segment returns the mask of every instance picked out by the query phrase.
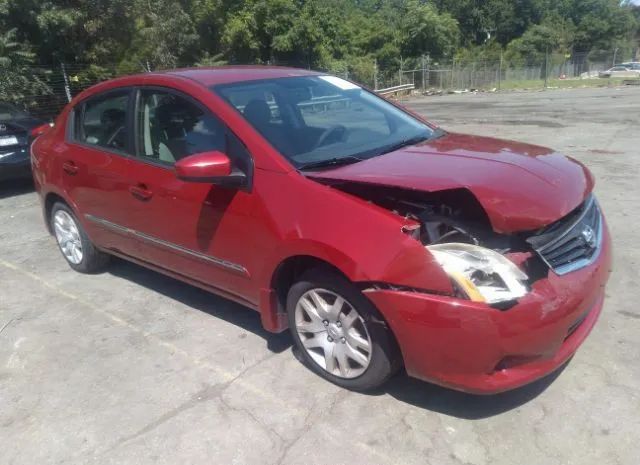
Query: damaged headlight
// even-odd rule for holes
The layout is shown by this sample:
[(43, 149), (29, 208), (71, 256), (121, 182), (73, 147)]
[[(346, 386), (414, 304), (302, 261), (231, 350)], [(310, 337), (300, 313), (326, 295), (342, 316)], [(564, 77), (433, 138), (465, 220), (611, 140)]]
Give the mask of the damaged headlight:
[(459, 243), (450, 243), (427, 246), (428, 249), (444, 270), (467, 296), (472, 301), (494, 304), (510, 301), (524, 296), (528, 291), (526, 284), (528, 276), (512, 262), (499, 253), (489, 249), (469, 244)]

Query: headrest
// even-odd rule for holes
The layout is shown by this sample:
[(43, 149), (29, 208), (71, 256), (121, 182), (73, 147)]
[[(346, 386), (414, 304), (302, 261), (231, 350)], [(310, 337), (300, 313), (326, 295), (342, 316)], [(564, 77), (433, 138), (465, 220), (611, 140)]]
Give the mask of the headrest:
[(160, 105), (156, 110), (156, 116), (161, 127), (162, 128), (172, 127), (175, 128), (181, 127), (189, 130), (195, 123), (198, 116), (192, 114), (189, 108), (183, 104), (178, 102), (170, 102)]
[(101, 113), (101, 124), (110, 126), (118, 124), (123, 124), (125, 120), (125, 111), (118, 109), (108, 109)]
[(258, 99), (254, 99), (247, 104), (243, 112), (246, 119), (253, 125), (258, 127), (263, 126), (267, 124), (271, 121), (271, 111), (269, 105), (263, 100)]

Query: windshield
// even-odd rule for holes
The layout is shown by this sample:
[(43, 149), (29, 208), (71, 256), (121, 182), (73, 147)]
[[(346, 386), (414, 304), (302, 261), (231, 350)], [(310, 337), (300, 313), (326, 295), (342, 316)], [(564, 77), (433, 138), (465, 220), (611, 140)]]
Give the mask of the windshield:
[(435, 130), (405, 113), (383, 99), (345, 80), (331, 76), (307, 76), (253, 81), (214, 86), (213, 90), (238, 110), (246, 120), (296, 167), (302, 169), (356, 162), (432, 138), (435, 134)]
[(28, 116), (26, 113), (18, 109), (12, 105), (0, 102), (0, 120), (7, 120), (24, 118)]

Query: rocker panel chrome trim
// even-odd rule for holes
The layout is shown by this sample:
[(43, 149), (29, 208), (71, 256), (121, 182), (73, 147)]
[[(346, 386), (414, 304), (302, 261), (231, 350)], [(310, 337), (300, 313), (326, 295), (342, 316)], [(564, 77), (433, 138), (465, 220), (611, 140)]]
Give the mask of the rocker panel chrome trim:
[(85, 214), (85, 218), (92, 222), (121, 234), (129, 235), (146, 242), (174, 251), (191, 258), (195, 258), (241, 274), (247, 277), (250, 277), (248, 270), (241, 265), (216, 257), (198, 252), (184, 247), (155, 237), (117, 224), (90, 214)]

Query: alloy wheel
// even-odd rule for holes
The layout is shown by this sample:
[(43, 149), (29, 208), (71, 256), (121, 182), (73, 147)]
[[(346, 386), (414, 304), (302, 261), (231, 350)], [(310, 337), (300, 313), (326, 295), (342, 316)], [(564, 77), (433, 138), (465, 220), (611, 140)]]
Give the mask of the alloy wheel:
[(83, 258), (83, 252), (82, 243), (78, 227), (74, 219), (70, 214), (63, 210), (57, 210), (54, 215), (53, 227), (56, 239), (65, 258), (72, 264), (77, 265), (81, 263)]
[(295, 307), (295, 316), (296, 332), (305, 350), (312, 360), (327, 372), (335, 376), (348, 379), (357, 377), (363, 374), (370, 364), (372, 351), (371, 339), (364, 320), (353, 306), (346, 300), (334, 292), (323, 289), (317, 288), (308, 291), (301, 296)]

